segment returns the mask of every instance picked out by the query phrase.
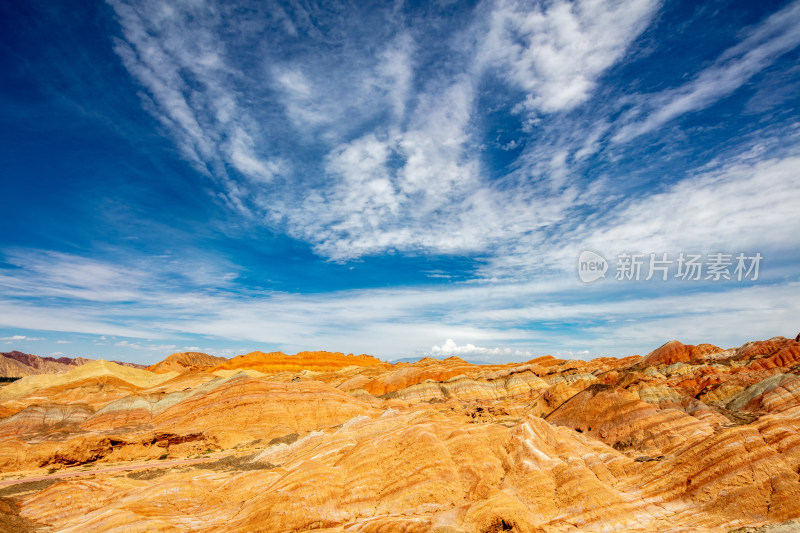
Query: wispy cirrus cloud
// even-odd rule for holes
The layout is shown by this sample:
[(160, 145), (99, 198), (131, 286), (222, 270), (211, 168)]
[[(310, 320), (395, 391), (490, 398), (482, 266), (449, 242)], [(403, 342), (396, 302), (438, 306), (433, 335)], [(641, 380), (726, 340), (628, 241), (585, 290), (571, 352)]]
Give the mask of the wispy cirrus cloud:
[[(152, 0), (145, 6), (112, 0), (126, 37), (117, 44), (117, 51), (154, 103), (153, 111), (185, 150), (188, 158), (222, 181), (231, 203), (249, 211), (255, 208), (269, 223), (310, 244), (321, 256), (344, 261), (387, 251), (423, 253), (478, 253), (559, 219), (572, 204), (577, 191), (571, 190), (554, 199), (551, 191), (517, 182), (515, 190), (493, 183), (482, 160), (478, 99), (485, 76), (509, 66), (505, 82), (524, 91), (519, 104), (545, 112), (565, 111), (587, 100), (602, 73), (621, 59), (633, 40), (647, 27), (659, 3), (649, 0), (632, 0), (603, 4), (588, 2), (523, 5), (515, 2), (486, 2), (464, 29), (436, 21), (445, 38), (432, 39), (420, 30), (428, 21), (400, 22), (389, 35), (383, 29), (358, 37), (373, 45), (360, 51), (339, 40), (340, 32), (352, 30), (366, 17), (383, 16), (356, 10), (348, 19), (332, 19), (335, 30), (325, 33), (307, 24), (305, 15), (271, 5), (268, 16), (284, 25), (290, 35), (300, 31), (319, 55), (286, 52), (285, 43), (249, 42), (265, 52), (259, 70), (237, 59), (219, 34), (231, 25), (220, 22), (222, 8), (213, 2), (200, 2), (191, 7)], [(291, 165), (276, 135), (284, 134), (299, 144), (293, 149), (323, 149), (322, 166)], [(251, 116), (286, 115), (280, 131), (266, 131)], [(444, 50), (463, 70), (425, 66)], [(252, 36), (244, 33), (232, 41), (241, 47)], [(265, 188), (260, 185), (278, 175), (285, 177)], [(235, 168), (245, 180), (237, 180), (226, 169)], [(614, 20), (615, 32), (603, 31)], [(300, 197), (294, 191), (299, 186), (307, 192)]]
[[(665, 28), (661, 2), (646, 0), (521, 2), (493, 0), (455, 7), (438, 4), (389, 6), (267, 2), (234, 4), (209, 0), (187, 2), (107, 0), (120, 23), (113, 47), (137, 87), (141, 101), (196, 173), (197, 185), (222, 206), (213, 223), (220, 234), (254, 234), (205, 253), (184, 248), (155, 258), (135, 249), (60, 252), (29, 248), (7, 249), (0, 270), (0, 322), (10, 334), (31, 329), (102, 335), (108, 349), (154, 352), (170, 346), (207, 347), (206, 340), (265, 344), (286, 349), (323, 348), (401, 355), (470, 350), (491, 357), (547, 351), (623, 353), (651, 348), (664, 331), (681, 331), (680, 340), (731, 344), (790, 330), (798, 305), (786, 295), (797, 291), (792, 229), (800, 223), (792, 206), (799, 202), (793, 169), (800, 165), (800, 137), (791, 110), (737, 124), (724, 113), (697, 130), (681, 130), (680, 119), (749, 90), (748, 83), (769, 68), (787, 77), (786, 52), (797, 48), (798, 2), (751, 20), (751, 27), (735, 35), (718, 32), (721, 54), (685, 78), (658, 75), (657, 68), (639, 62), (673, 60), (657, 43)], [(611, 254), (630, 249), (659, 253), (684, 250), (769, 251), (778, 268), (768, 270), (763, 287), (729, 285), (659, 290), (653, 286), (591, 289), (578, 285), (573, 272), (576, 254), (586, 246)], [(270, 255), (266, 236), (283, 238), (309, 255), (368, 270), (370, 259), (458, 258), (476, 275), (462, 283), (441, 264), (415, 263), (428, 284), (409, 286), (403, 264), (367, 289), (262, 291), (270, 274), (252, 262), (286, 262), (287, 257)], [(200, 248), (212, 248), (224, 239), (211, 230), (201, 239), (186, 239)], [(652, 58), (640, 53), (642, 35), (653, 45)], [(655, 142), (646, 134), (673, 126)], [(235, 262), (254, 249), (257, 260)], [(770, 323), (757, 318), (769, 308)], [(660, 87), (652, 95), (640, 87)]]
[(18, 250), (6, 250), (6, 261), (19, 269), (24, 269), (27, 275), (23, 277), (15, 276), (10, 271), (0, 274), (0, 283), (6, 296), (23, 297), (29, 294), (34, 287), (41, 297), (56, 298), (62, 297), (90, 301), (122, 301), (133, 298), (137, 295), (136, 289), (141, 288), (144, 275), (136, 270), (88, 258), (50, 251), (32, 251)]
[(613, 142), (628, 142), (639, 136), (657, 129), (682, 115), (703, 109), (736, 91), (757, 74), (773, 63), (784, 54), (793, 50), (800, 44), (800, 3), (793, 2), (772, 15), (749, 31), (744, 39), (721, 54), (713, 65), (700, 72), (694, 79), (678, 87), (666, 90), (660, 93), (639, 96), (642, 103), (636, 106), (622, 119), (624, 124), (613, 136)]
[(237, 172), (256, 184), (270, 181), (283, 171), (284, 164), (280, 159), (258, 152), (261, 144), (260, 130), (239, 101), (241, 97), (236, 88), (236, 77), (242, 75), (226, 63), (228, 52), (220, 33), (224, 31), (221, 7), (208, 3), (173, 3), (156, 0), (132, 3), (110, 0), (110, 4), (117, 14), (124, 39), (116, 39), (115, 50), (130, 73), (146, 89), (141, 94), (143, 104), (161, 123), (171, 135), (185, 157), (199, 171), (219, 181), (230, 207), (247, 213), (248, 182), (237, 179)]
[(114, 344), (114, 346), (126, 348), (131, 348), (137, 350), (144, 350), (164, 353), (176, 349), (176, 345), (172, 344), (146, 344), (138, 342), (132, 342), (125, 339)]
[[(645, 28), (658, 3), (647, 1), (601, 5), (556, 3), (546, 10), (508, 2), (487, 5), (493, 19), (488, 28), (479, 20), (469, 30), (480, 34), (471, 45), (461, 50), (469, 70), (459, 75), (428, 80), (429, 89), (413, 94), (407, 122), (389, 121), (374, 132), (335, 147), (328, 153), (326, 168), (331, 184), (310, 195), (302, 211), (288, 214), (292, 234), (315, 244), (315, 250), (324, 256), (344, 260), (389, 250), (440, 253), (479, 253), (559, 220), (574, 203), (577, 189), (556, 192), (550, 187), (518, 182), (509, 188), (488, 178), (473, 123), (479, 115), (477, 104), (479, 85), (486, 74), (505, 64), (513, 65), (513, 83), (525, 89), (525, 102), (534, 102), (550, 111), (562, 111), (588, 99), (595, 78), (620, 59), (629, 43)], [(403, 50), (389, 53), (401, 66), (403, 83), (412, 76), (408, 49), (414, 49), (406, 37)], [(546, 172), (550, 181), (565, 181), (566, 175), (555, 157)], [(625, 21), (612, 35), (600, 32), (606, 21), (622, 17)], [(578, 86), (570, 100), (559, 103), (554, 100), (565, 95), (565, 84)], [(395, 111), (399, 107), (396, 95), (392, 100)], [(309, 212), (316, 213), (312, 220), (304, 215)], [(528, 22), (519, 22), (524, 11)], [(594, 47), (584, 46), (593, 39)], [(407, 95), (401, 98), (406, 108)]]
[(762, 251), (781, 253), (791, 247), (794, 240), (794, 228), (800, 226), (800, 215), (794, 207), (800, 200), (800, 189), (796, 184), (800, 157), (798, 148), (790, 156), (771, 158), (749, 158), (747, 154), (714, 167), (698, 170), (695, 174), (661, 190), (617, 202), (613, 209), (586, 218), (547, 239), (524, 241), (508, 247), (487, 261), (482, 273), (487, 277), (502, 277), (528, 279), (541, 270), (568, 272), (574, 267), (575, 258), (582, 249), (595, 249), (607, 254), (616, 254), (624, 251), (661, 252), (726, 250), (732, 252), (749, 252)]

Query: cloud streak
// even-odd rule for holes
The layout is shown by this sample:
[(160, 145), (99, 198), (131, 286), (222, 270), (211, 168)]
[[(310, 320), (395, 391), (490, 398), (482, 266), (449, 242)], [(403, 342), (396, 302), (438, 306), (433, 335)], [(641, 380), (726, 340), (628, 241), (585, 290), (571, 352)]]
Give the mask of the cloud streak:
[[(35, 330), (46, 324), (49, 330), (127, 337), (115, 342), (115, 348), (162, 352), (173, 351), (181, 339), (200, 337), (211, 340), (296, 351), (304, 349), (330, 349), (379, 355), (387, 359), (425, 353), (443, 355), (475, 354), (496, 360), (512, 357), (522, 358), (560, 351), (588, 351), (591, 355), (645, 352), (664, 340), (665, 330), (687, 342), (709, 341), (725, 345), (739, 345), (753, 335), (770, 336), (791, 333), (799, 309), (797, 301), (798, 281), (772, 283), (764, 286), (737, 286), (725, 291), (712, 284), (692, 288), (673, 285), (670, 294), (652, 293), (645, 287), (610, 304), (607, 297), (616, 294), (614, 282), (600, 287), (601, 294), (563, 275), (528, 283), (467, 283), (435, 287), (346, 290), (319, 294), (280, 293), (244, 295), (231, 292), (205, 293), (161, 281), (151, 265), (146, 289), (130, 288), (141, 293), (121, 312), (117, 302), (78, 292), (71, 299), (52, 303), (40, 297), (51, 289), (33, 277), (16, 285), (26, 287), (26, 300), (0, 302), (0, 324)], [(54, 269), (63, 261), (69, 265), (77, 259), (52, 256)], [(464, 344), (440, 343), (442, 339), (463, 339)], [(757, 319), (767, 311), (771, 317), (769, 323)], [(30, 274), (17, 271), (13, 276), (26, 279)]]
[(0, 340), (11, 341), (40, 341), (45, 339), (36, 337), (30, 337), (23, 335), (12, 335), (14, 336), (0, 337)]
[(706, 108), (740, 88), (754, 76), (773, 63), (783, 55), (800, 45), (800, 3), (794, 2), (773, 14), (750, 31), (749, 35), (739, 43), (725, 51), (712, 66), (702, 71), (691, 81), (679, 87), (654, 94), (642, 96), (643, 103), (628, 113), (630, 123), (622, 127), (613, 137), (614, 142), (628, 142), (641, 135), (654, 131), (680, 116)]

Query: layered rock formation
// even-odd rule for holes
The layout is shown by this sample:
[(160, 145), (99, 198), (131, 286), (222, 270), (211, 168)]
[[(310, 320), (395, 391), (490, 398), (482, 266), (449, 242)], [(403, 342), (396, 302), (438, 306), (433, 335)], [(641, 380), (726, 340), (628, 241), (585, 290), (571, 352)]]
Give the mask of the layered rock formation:
[[(68, 371), (76, 367), (93, 361), (92, 359), (63, 357), (59, 358), (45, 357), (38, 356), (17, 351), (0, 353), (0, 377), (20, 377), (33, 375), (63, 373)], [(136, 368), (144, 368), (144, 366), (132, 363), (115, 362), (120, 365)]]
[(703, 358), (704, 355), (720, 353), (724, 350), (711, 344), (689, 345), (684, 345), (680, 341), (674, 340), (663, 345), (646, 356), (642, 362), (645, 364), (655, 365), (660, 364), (671, 364), (681, 362), (687, 362)]
[(213, 368), (212, 370), (228, 370), (232, 369), (239, 370), (248, 369), (263, 372), (276, 372), (283, 371), (296, 372), (305, 370), (310, 371), (333, 371), (352, 366), (361, 367), (378, 365), (387, 366), (383, 362), (369, 355), (347, 355), (340, 353), (312, 351), (299, 353), (295, 355), (288, 355), (281, 352), (266, 353), (257, 351), (244, 355), (240, 355)]
[(178, 352), (172, 354), (162, 361), (146, 369), (156, 373), (179, 372), (179, 373), (192, 370), (197, 370), (222, 364), (228, 360), (226, 358), (209, 355), (201, 352)]
[(61, 374), (28, 377), (0, 389), (0, 498), (0, 524), (52, 531), (323, 531), (404, 532), (720, 531), (794, 527), (800, 506), (800, 340), (776, 338), (726, 350), (710, 345), (691, 346), (672, 341), (643, 357), (570, 361), (547, 357), (521, 363), (475, 366), (455, 357), (389, 365), (371, 357), (309, 351), (296, 355), (257, 352), (222, 361), (205, 354), (173, 354), (147, 372), (98, 361)]

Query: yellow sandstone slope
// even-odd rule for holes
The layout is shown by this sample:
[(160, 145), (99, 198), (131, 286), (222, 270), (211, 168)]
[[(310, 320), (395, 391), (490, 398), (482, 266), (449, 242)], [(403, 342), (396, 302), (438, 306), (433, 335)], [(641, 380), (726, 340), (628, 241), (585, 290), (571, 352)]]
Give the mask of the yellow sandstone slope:
[(17, 397), (29, 394), (39, 389), (61, 386), (88, 379), (106, 376), (111, 376), (141, 388), (151, 387), (164, 382), (178, 375), (177, 371), (163, 374), (155, 374), (149, 371), (125, 366), (103, 360), (97, 360), (72, 369), (62, 374), (47, 374), (31, 376), (27, 376), (7, 386), (0, 388), (0, 399)]

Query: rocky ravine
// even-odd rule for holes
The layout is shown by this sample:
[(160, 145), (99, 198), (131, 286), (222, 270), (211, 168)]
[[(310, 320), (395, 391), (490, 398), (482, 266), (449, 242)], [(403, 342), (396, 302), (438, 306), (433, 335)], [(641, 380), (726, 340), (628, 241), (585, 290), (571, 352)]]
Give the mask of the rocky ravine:
[[(738, 528), (795, 527), (800, 507), (800, 341), (780, 337), (727, 350), (710, 345), (689, 346), (673, 341), (642, 357), (565, 361), (546, 356), (521, 364), (475, 366), (457, 358), (390, 365), (372, 357), (308, 351), (294, 356), (256, 352), (227, 360), (201, 354), (174, 354), (148, 371), (98, 360), (55, 375), (27, 377), (0, 389), (0, 531), (194, 531), (337, 532), (730, 531)], [(4, 481), (56, 472), (81, 472), (130, 464), (143, 468), (2, 486)], [(171, 460), (200, 457), (209, 461), (169, 466)]]

